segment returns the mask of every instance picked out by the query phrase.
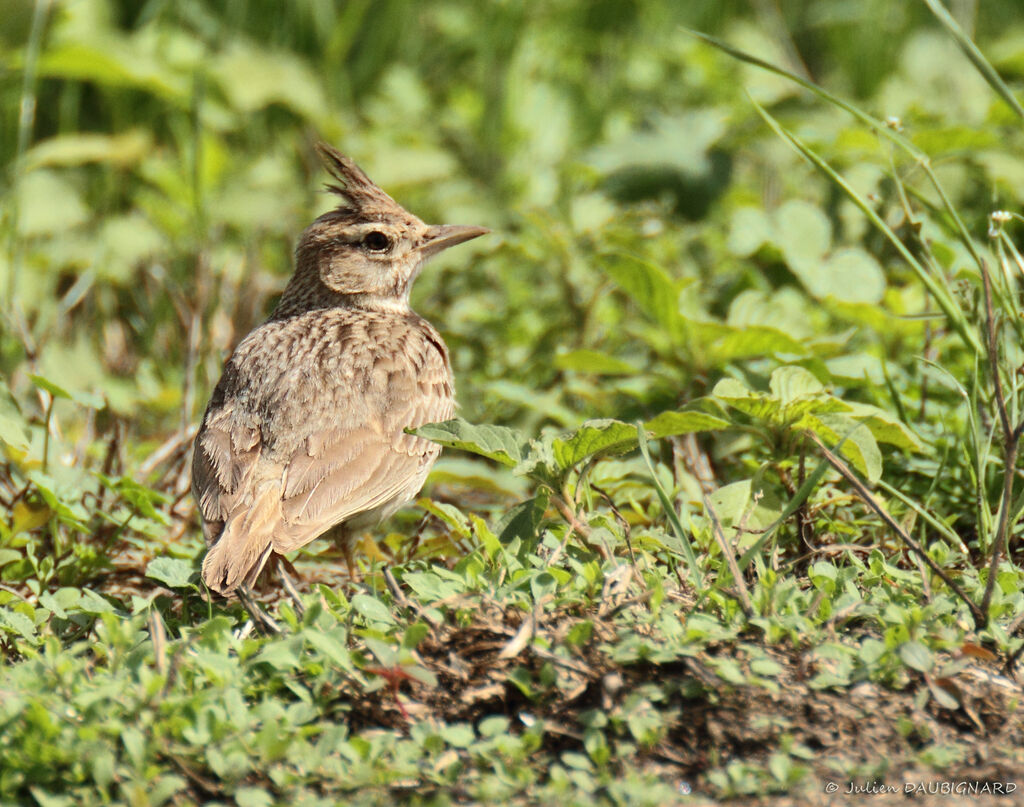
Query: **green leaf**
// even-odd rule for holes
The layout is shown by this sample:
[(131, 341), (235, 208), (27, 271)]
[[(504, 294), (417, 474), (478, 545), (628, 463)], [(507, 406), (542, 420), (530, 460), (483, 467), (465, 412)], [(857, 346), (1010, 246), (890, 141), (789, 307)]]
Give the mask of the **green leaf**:
[(0, 567), (12, 562), (19, 560), (23, 557), (22, 552), (12, 549), (0, 548)]
[(56, 398), (68, 399), (84, 406), (96, 409), (102, 409), (105, 405), (103, 397), (89, 393), (69, 390), (39, 375), (30, 374), (29, 378), (37, 387), (46, 391)]
[(171, 101), (185, 97), (191, 84), (156, 60), (154, 54), (145, 49), (152, 46), (137, 46), (132, 42), (99, 33), (89, 40), (72, 40), (47, 47), (39, 62), (39, 74), (43, 76), (76, 79), (114, 87), (127, 86), (142, 89)]
[(59, 135), (38, 143), (25, 153), (26, 170), (30, 171), (41, 166), (74, 166), (90, 163), (103, 163), (123, 167), (139, 163), (152, 149), (152, 138), (146, 130), (139, 128), (116, 135), (92, 133), (71, 133)]
[(798, 199), (793, 199), (786, 202), (776, 211), (774, 216), (777, 245), (782, 252), (788, 266), (800, 277), (815, 272), (830, 249), (832, 238), (832, 228), (829, 219), (818, 206)]
[(88, 218), (88, 210), (76, 186), (59, 173), (43, 169), (29, 173), (20, 180), (17, 186), (19, 211), (18, 227), (21, 234), (27, 236), (51, 236), (68, 233), (86, 222)]
[(923, 644), (915, 640), (911, 640), (901, 644), (898, 649), (898, 653), (900, 657), (907, 666), (919, 671), (927, 673), (931, 670), (934, 664), (934, 660), (931, 651)]
[(20, 635), (25, 639), (31, 641), (36, 641), (36, 630), (32, 620), (22, 613), (4, 608), (0, 608), (0, 630), (4, 630), (9, 633), (15, 633)]
[(825, 392), (824, 385), (807, 369), (798, 365), (790, 365), (778, 368), (772, 372), (769, 384), (771, 394), (784, 405), (804, 397), (819, 395)]
[(794, 270), (809, 293), (817, 299), (832, 298), (840, 302), (854, 304), (877, 304), (882, 300), (886, 287), (884, 271), (876, 259), (864, 250), (857, 247), (848, 247), (836, 251), (809, 271)]
[(552, 443), (552, 454), (559, 467), (565, 471), (593, 457), (625, 453), (635, 448), (637, 444), (636, 427), (610, 418), (586, 422), (573, 432), (554, 439)]
[(394, 623), (394, 618), (391, 612), (384, 604), (374, 597), (363, 594), (357, 594), (352, 597), (351, 602), (353, 609), (372, 621), (390, 623)]
[(538, 495), (519, 504), (509, 509), (495, 526), (494, 532), (502, 544), (507, 544), (517, 538), (524, 542), (530, 542), (536, 539), (538, 529), (543, 519), (549, 500), (548, 495), (541, 490)]
[(616, 254), (603, 257), (601, 267), (637, 305), (642, 311), (663, 327), (672, 338), (680, 337), (682, 322), (679, 307), (679, 295), (683, 285), (675, 282), (664, 269), (654, 264), (626, 254)]
[(157, 557), (146, 566), (146, 576), (156, 580), (171, 588), (178, 588), (195, 587), (191, 580), (194, 572), (192, 563), (182, 559), (166, 557)]
[(752, 487), (752, 482), (748, 479), (721, 486), (707, 496), (708, 502), (721, 523), (727, 526), (737, 523), (742, 517), (750, 500)]
[(882, 456), (876, 440), (867, 426), (845, 415), (824, 413), (809, 418), (796, 426), (803, 425), (815, 432), (827, 443), (835, 443), (845, 437), (841, 452), (859, 472), (864, 474), (873, 484), (880, 479), (882, 470)]
[(658, 439), (663, 437), (707, 431), (721, 430), (729, 427), (730, 423), (722, 418), (700, 411), (690, 410), (663, 412), (644, 424), (644, 428), (652, 439)]
[(716, 331), (720, 334), (711, 342), (710, 347), (716, 361), (722, 363), (741, 358), (779, 354), (788, 354), (805, 355), (807, 350), (801, 342), (776, 328), (750, 325), (740, 328), (715, 323), (714, 330), (705, 323), (696, 323), (691, 326), (706, 337)]
[(305, 630), (302, 634), (303, 638), (314, 648), (340, 668), (351, 671), (355, 669), (348, 649), (333, 635), (312, 628)]
[(275, 802), (274, 797), (266, 790), (262, 788), (248, 787), (242, 787), (235, 791), (234, 796), (234, 801), (237, 807), (271, 807)]
[(96, 474), (105, 486), (115, 491), (122, 497), (124, 501), (144, 516), (166, 525), (169, 521), (163, 510), (159, 510), (153, 505), (166, 504), (169, 500), (164, 494), (140, 484), (129, 477), (123, 476), (118, 479), (113, 479), (103, 474)]
[(5, 395), (1, 395), (0, 400), (0, 441), (20, 451), (27, 451), (29, 447), (29, 440), (28, 425), (13, 401)]
[(443, 446), (462, 450), (489, 458), (509, 467), (513, 467), (519, 463), (522, 458), (522, 447), (524, 440), (515, 430), (505, 427), (490, 425), (474, 425), (460, 418), (456, 418), (445, 422), (427, 424), (416, 429), (406, 429), (407, 433), (413, 434)]
[(116, 614), (114, 606), (105, 598), (91, 589), (83, 589), (80, 603), (80, 607), (83, 612), (94, 615), (105, 614)]
[(599, 351), (586, 349), (580, 349), (560, 354), (555, 357), (555, 366), (560, 369), (573, 371), (595, 375), (634, 375), (640, 372), (640, 369), (618, 358)]
[(399, 653), (394, 647), (387, 643), (372, 637), (364, 637), (363, 640), (366, 646), (376, 658), (380, 665), (387, 667), (392, 667), (400, 663)]
[(907, 451), (920, 451), (924, 448), (918, 437), (901, 421), (894, 415), (874, 406), (867, 404), (855, 402), (847, 404), (851, 407), (850, 415), (866, 425), (877, 441), (888, 444)]
[(726, 244), (727, 249), (732, 253), (740, 257), (747, 257), (754, 254), (765, 243), (774, 241), (774, 226), (772, 221), (761, 208), (751, 207), (739, 207), (733, 212)]

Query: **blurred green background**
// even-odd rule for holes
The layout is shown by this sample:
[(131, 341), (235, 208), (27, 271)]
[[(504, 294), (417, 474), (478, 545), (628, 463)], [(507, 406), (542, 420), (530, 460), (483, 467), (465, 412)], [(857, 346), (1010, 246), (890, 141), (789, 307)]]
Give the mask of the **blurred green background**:
[[(802, 699), (851, 701), (851, 687), (882, 685), (896, 707), (876, 716), (890, 744), (852, 748), (843, 775), (949, 767), (1019, 755), (1019, 718), (997, 704), (937, 735), (905, 715), (958, 707), (939, 665), (971, 641), (975, 660), (1013, 652), (1024, 595), (1015, 454), (1005, 452), (993, 380), (1001, 371), (1013, 423), (1023, 411), (1020, 217), (989, 218), (996, 209), (1018, 210), (1024, 178), (1024, 126), (925, 3), (912, 0), (473, 0), (260, 0), (0, 0), (0, 640), (6, 689), (0, 695), (0, 802), (189, 804), (216, 792), (241, 804), (320, 803), (367, 786), (365, 803), (394, 803), (411, 775), (489, 804), (517, 792), (525, 803), (669, 803), (683, 774), (712, 796), (759, 795), (833, 772), (831, 718), (807, 729)], [(378, 577), (355, 583), (311, 563), (329, 583), (310, 596), (304, 623), (284, 605), (275, 612), (288, 629), (274, 641), (236, 636), (237, 605), (207, 602), (193, 582), (202, 542), (187, 489), (191, 433), (231, 348), (269, 313), (290, 274), (296, 237), (331, 202), (313, 146), (321, 138), (351, 156), (399, 202), (428, 222), (487, 225), (493, 233), (433, 260), (413, 289), (413, 306), (438, 327), (451, 349), (462, 418), (516, 428), (537, 461), (518, 477), (483, 460), (446, 450), (425, 500), (386, 541), (415, 610), (388, 598)], [(1018, 96), (1024, 81), (1024, 27), (1019, 0), (949, 0), (946, 7)], [(807, 432), (835, 446), (893, 515), (887, 524), (832, 470), (802, 490), (820, 457)], [(701, 41), (689, 29), (705, 32), (847, 99), (891, 127), (871, 127), (836, 103)], [(463, 713), (449, 651), (477, 647), (462, 631), (489, 637), (478, 705)], [(422, 720), (412, 725), (376, 665), (416, 670)], [(892, 523), (916, 537), (968, 593), (961, 599), (908, 554)], [(759, 108), (842, 174), (849, 190), (824, 176), (773, 130)], [(990, 267), (996, 302), (997, 360), (988, 351), (981, 265)], [(555, 468), (554, 435), (596, 417), (623, 421), (587, 429)], [(637, 418), (652, 432), (650, 466), (635, 452), (592, 464), (596, 456), (635, 447)], [(565, 719), (558, 732), (518, 718), (520, 708)], [(789, 723), (732, 698), (738, 693), (773, 711), (788, 693)], [(433, 515), (420, 544), (400, 554), (424, 508)], [(721, 733), (742, 715), (773, 729)], [(526, 648), (526, 613), (548, 632)], [(1009, 538), (1008, 563), (987, 566), (1002, 538)], [(697, 679), (681, 673), (699, 653), (709, 665)], [(741, 577), (753, 592), (742, 609), (734, 586)], [(973, 622), (966, 601), (991, 609)], [(949, 681), (973, 662), (961, 653)], [(463, 772), (477, 790), (457, 790)]]
[[(937, 236), (946, 222), (913, 160), (787, 79), (745, 65), (695, 38), (688, 28), (708, 32), (893, 120), (927, 154), (973, 233), (983, 232), (990, 210), (1013, 202), (1024, 179), (1020, 129), (923, 3), (850, 2), (347, 2), (3, 2), (0, 8), (3, 188), (0, 369), (8, 391), (3, 407), (12, 497), (27, 472), (56, 474), (74, 491), (98, 468), (168, 492), (186, 519), (186, 439), (232, 346), (270, 311), (289, 274), (293, 245), (304, 226), (330, 204), (312, 145), (321, 138), (350, 153), (383, 188), (427, 221), (487, 225), (494, 234), (437, 259), (414, 288), (414, 306), (438, 326), (451, 348), (463, 418), (512, 425), (529, 435), (594, 417), (645, 418), (705, 396), (723, 376), (763, 390), (773, 368), (798, 363), (847, 400), (881, 406), (948, 451), (965, 419), (957, 389), (933, 382), (919, 357), (941, 358), (954, 377), (972, 373), (976, 356), (932, 319), (932, 305), (900, 257), (855, 207), (765, 125), (752, 102), (759, 103), (833, 163), (899, 234)], [(1012, 84), (1024, 74), (1024, 28), (1012, 25), (1014, 2), (954, 3), (950, 9)], [(703, 441), (721, 484), (745, 479), (759, 463), (785, 456), (790, 447), (732, 434)], [(889, 473), (931, 477), (937, 461), (896, 454)], [(695, 472), (676, 459), (675, 484), (696, 502)], [(939, 254), (951, 277), (961, 270), (964, 249), (954, 243)], [(906, 220), (906, 193), (893, 179), (906, 183), (922, 214), (913, 226)], [(977, 498), (969, 482), (953, 479), (947, 496)], [(473, 476), (462, 460), (449, 456), (439, 468)], [(178, 434), (176, 453), (152, 454)], [(13, 534), (35, 522), (11, 518)], [(35, 480), (50, 493), (61, 479)]]
[[(516, 426), (528, 435), (595, 417), (644, 418), (700, 398), (727, 375), (760, 389), (778, 365), (798, 362), (848, 398), (892, 410), (895, 388), (920, 432), (948, 440), (950, 414), (924, 405), (941, 397), (958, 406), (956, 390), (932, 391), (917, 352), (948, 359), (951, 372), (970, 372), (975, 356), (931, 327), (929, 303), (901, 260), (855, 208), (764, 125), (751, 101), (762, 104), (833, 162), (896, 228), (906, 227), (900, 194), (887, 176), (920, 181), (913, 162), (788, 80), (742, 64), (693, 37), (688, 28), (712, 34), (863, 105), (879, 117), (894, 116), (925, 151), (976, 233), (993, 206), (1009, 203), (1024, 180), (1020, 130), (923, 3), (858, 2), (480, 2), (149, 2), (2, 2), (0, 8), (3, 192), (0, 369), (10, 394), (4, 403), (11, 491), (28, 471), (67, 475), (69, 490), (86, 488), (87, 470), (134, 477), (181, 500), (187, 483), (181, 440), (169, 470), (145, 459), (197, 421), (231, 347), (270, 311), (291, 270), (292, 247), (303, 227), (330, 204), (312, 145), (322, 138), (349, 154), (399, 201), (428, 221), (487, 225), (495, 234), (441, 257), (418, 279), (413, 305), (438, 326), (451, 348), (463, 418)], [(1024, 28), (1007, 25), (1016, 4), (993, 0), (950, 7), (1012, 83), (1024, 72)], [(704, 442), (723, 484), (741, 478), (778, 448), (733, 435)], [(931, 473), (935, 465), (895, 458), (894, 472)], [(919, 183), (925, 233), (935, 191)], [(676, 462), (677, 485), (694, 492), (692, 473)], [(40, 378), (61, 388), (55, 403)], [(463, 467), (451, 456), (439, 468)]]
[[(674, 281), (689, 281), (683, 304), (694, 316), (778, 324), (799, 338), (825, 316), (813, 300), (827, 296), (776, 260), (749, 261), (758, 244), (725, 243), (740, 207), (772, 208), (795, 196), (842, 215), (844, 206), (766, 131), (744, 94), (793, 116), (811, 101), (790, 83), (742, 67), (690, 37), (684, 26), (709, 32), (860, 100), (878, 114), (941, 120), (952, 129), (985, 123), (992, 97), (920, 3), (832, 2), (380, 2), (24, 2), (3, 0), (0, 9), (4, 250), (0, 262), (6, 329), (0, 368), (20, 399), (29, 389), (26, 370), (107, 396), (110, 412), (143, 440), (197, 417), (226, 351), (266, 314), (291, 270), (291, 251), (300, 230), (331, 201), (317, 190), (324, 179), (310, 146), (321, 137), (352, 155), (377, 182), (426, 220), (486, 224), (496, 235), (444, 257), (417, 283), (414, 305), (443, 331), (452, 347), (464, 417), (536, 426), (541, 420), (567, 424), (594, 414), (629, 416), (699, 394), (721, 369), (694, 345), (664, 351), (611, 290), (600, 256), (625, 251), (664, 266)], [(1007, 26), (1014, 2), (954, 3), (961, 18), (1011, 71), (1024, 69), (1024, 35)], [(1002, 148), (970, 190), (994, 200), (1014, 186), (1022, 168), (1010, 149)], [(954, 163), (963, 172), (985, 159), (986, 131), (977, 128), (947, 146), (975, 153)], [(802, 116), (803, 133), (826, 143), (844, 135), (845, 120)], [(866, 188), (877, 182), (882, 155), (867, 154), (855, 171)], [(840, 217), (836, 245), (857, 242), (859, 224)], [(579, 350), (600, 351), (628, 364), (641, 378), (622, 372)], [(882, 300), (878, 277), (864, 302)]]

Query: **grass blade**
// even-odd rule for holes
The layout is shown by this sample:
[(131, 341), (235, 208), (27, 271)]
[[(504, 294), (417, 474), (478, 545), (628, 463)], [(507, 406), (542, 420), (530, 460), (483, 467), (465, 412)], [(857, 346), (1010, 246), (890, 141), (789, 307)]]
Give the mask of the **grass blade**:
[(637, 428), (639, 445), (642, 455), (651, 475), (652, 482), (675, 535), (682, 545), (683, 553), (689, 567), (691, 582), (699, 596), (703, 596), (704, 588), (704, 583), (692, 545), (680, 521), (673, 504), (658, 477), (650, 455), (646, 433), (642, 423), (638, 421)]
[(1024, 109), (1001, 78), (976, 45), (962, 28), (956, 20), (939, 0), (923, 0), (934, 15), (950, 34), (958, 46), (990, 86), (1019, 117), (1024, 118)]

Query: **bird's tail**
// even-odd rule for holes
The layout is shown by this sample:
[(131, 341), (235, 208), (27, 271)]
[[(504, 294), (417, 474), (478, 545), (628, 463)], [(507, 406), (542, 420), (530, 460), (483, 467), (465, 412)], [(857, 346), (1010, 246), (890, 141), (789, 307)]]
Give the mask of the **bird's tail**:
[(265, 489), (258, 490), (252, 507), (232, 514), (227, 520), (219, 537), (208, 551), (202, 566), (202, 578), (209, 588), (225, 596), (230, 594), (241, 585), (251, 586), (273, 552), (272, 540), (275, 530), (281, 526), (280, 490), (278, 485), (267, 485)]

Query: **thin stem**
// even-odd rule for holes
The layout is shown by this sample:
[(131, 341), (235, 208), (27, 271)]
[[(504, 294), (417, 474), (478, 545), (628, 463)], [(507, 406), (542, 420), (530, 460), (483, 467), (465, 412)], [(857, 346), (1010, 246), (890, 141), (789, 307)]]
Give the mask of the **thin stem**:
[(737, 587), (737, 599), (745, 616), (749, 619), (754, 615), (754, 610), (744, 578), (737, 562), (734, 549), (727, 540), (720, 522), (707, 496), (702, 494), (705, 509), (711, 521), (713, 534), (720, 547), (724, 558)]
[(1024, 422), (1012, 429), (1006, 404), (998, 362), (999, 357), (993, 308), (991, 282), (987, 265), (983, 260), (981, 264), (986, 320), (986, 333), (989, 363), (993, 379), (994, 391), (1004, 442), (1003, 487), (995, 536), (990, 548), (991, 554), (988, 566), (988, 576), (980, 607), (987, 625), (989, 607), (994, 591), (997, 575), (998, 564), (1007, 550), (1009, 517), (1012, 506), (1014, 476), (1021, 433), (1024, 429)]
[(916, 540), (912, 538), (875, 498), (867, 487), (850, 469), (844, 461), (830, 451), (813, 432), (808, 431), (807, 435), (819, 448), (828, 463), (850, 483), (864, 502), (897, 534), (907, 547), (921, 558), (924, 562), (967, 606), (971, 613), (976, 628), (981, 629), (986, 623), (985, 614), (952, 579), (948, 574), (924, 549)]
[(50, 438), (52, 414), (55, 402), (55, 398), (52, 394), (46, 393), (49, 398), (45, 413), (45, 419), (42, 456), (42, 473), (48, 473), (48, 459)]

